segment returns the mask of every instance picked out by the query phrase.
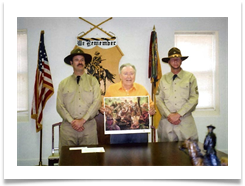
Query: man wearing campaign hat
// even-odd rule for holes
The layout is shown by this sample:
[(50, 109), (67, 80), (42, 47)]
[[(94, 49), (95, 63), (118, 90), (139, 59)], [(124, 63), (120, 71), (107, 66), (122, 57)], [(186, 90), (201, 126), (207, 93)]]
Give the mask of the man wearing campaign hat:
[(182, 61), (186, 60), (189, 56), (182, 56), (181, 52), (178, 48), (174, 47), (168, 51), (168, 57), (162, 58), (163, 63), (168, 63), (172, 71), (164, 75), (163, 75), (160, 81), (156, 95), (156, 100), (157, 106), (162, 116), (157, 130), (158, 134), (158, 141), (183, 141), (190, 138), (193, 140), (198, 140), (198, 135), (197, 130), (194, 119), (192, 113), (195, 109), (198, 103), (198, 89), (197, 82), (195, 77), (192, 73), (185, 71), (181, 68)]
[(73, 67), (73, 74), (61, 81), (58, 88), (57, 97), (57, 111), (63, 120), (61, 126), (60, 130), (59, 143), (59, 149), (63, 146), (93, 145), (98, 144), (97, 131), (97, 126), (96, 122), (94, 118), (96, 116), (101, 105), (101, 98), (100, 87), (98, 82), (96, 78), (91, 75), (88, 75), (85, 70), (86, 66), (91, 62), (92, 56), (83, 52), (82, 49), (77, 46), (76, 45), (70, 53), (64, 60), (65, 63)]

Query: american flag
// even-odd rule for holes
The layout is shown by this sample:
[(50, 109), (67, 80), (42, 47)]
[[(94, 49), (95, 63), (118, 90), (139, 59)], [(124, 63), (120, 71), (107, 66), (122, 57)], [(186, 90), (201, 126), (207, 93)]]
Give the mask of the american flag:
[(31, 118), (36, 120), (36, 132), (38, 132), (42, 130), (43, 110), (48, 99), (52, 96), (54, 92), (51, 74), (47, 55), (45, 48), (44, 41), (44, 32), (42, 29), (40, 36), (40, 40), (38, 54), (38, 59), (36, 72), (34, 88), (34, 93), (32, 102), (31, 117)]

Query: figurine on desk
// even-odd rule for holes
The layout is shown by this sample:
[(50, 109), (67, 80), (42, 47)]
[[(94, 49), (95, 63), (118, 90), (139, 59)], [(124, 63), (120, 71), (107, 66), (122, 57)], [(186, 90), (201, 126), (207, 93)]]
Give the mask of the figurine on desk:
[(213, 132), (213, 131), (215, 128), (214, 126), (210, 125), (206, 127), (208, 128), (208, 133), (205, 138), (204, 143), (204, 150), (206, 150), (206, 153), (204, 157), (204, 165), (209, 166), (219, 166), (221, 165), (220, 161), (217, 156), (216, 153), (215, 147), (216, 145), (216, 136)]

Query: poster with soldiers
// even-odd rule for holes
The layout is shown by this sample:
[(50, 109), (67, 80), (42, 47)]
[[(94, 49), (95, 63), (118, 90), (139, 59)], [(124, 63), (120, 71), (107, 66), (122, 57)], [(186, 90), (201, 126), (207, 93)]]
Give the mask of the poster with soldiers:
[(139, 133), (150, 132), (150, 128), (151, 124), (150, 116), (148, 112), (150, 107), (149, 106), (149, 96), (134, 96), (130, 97), (104, 97), (104, 105), (105, 109), (104, 120), (104, 124), (105, 134), (116, 134), (135, 133)]

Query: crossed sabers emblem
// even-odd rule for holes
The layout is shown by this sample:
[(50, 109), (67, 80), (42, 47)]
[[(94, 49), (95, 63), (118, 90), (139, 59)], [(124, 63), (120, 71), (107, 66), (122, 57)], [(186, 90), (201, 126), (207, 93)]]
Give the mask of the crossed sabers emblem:
[(112, 19), (112, 17), (111, 17), (97, 25), (95, 25), (92, 23), (88, 21), (81, 17), (78, 18), (81, 19), (86, 22), (92, 25), (93, 26), (95, 26), (82, 35), (77, 38), (81, 38), (96, 28), (100, 30), (106, 34), (111, 37), (115, 37), (105, 31), (101, 28), (99, 26), (108, 21)]

